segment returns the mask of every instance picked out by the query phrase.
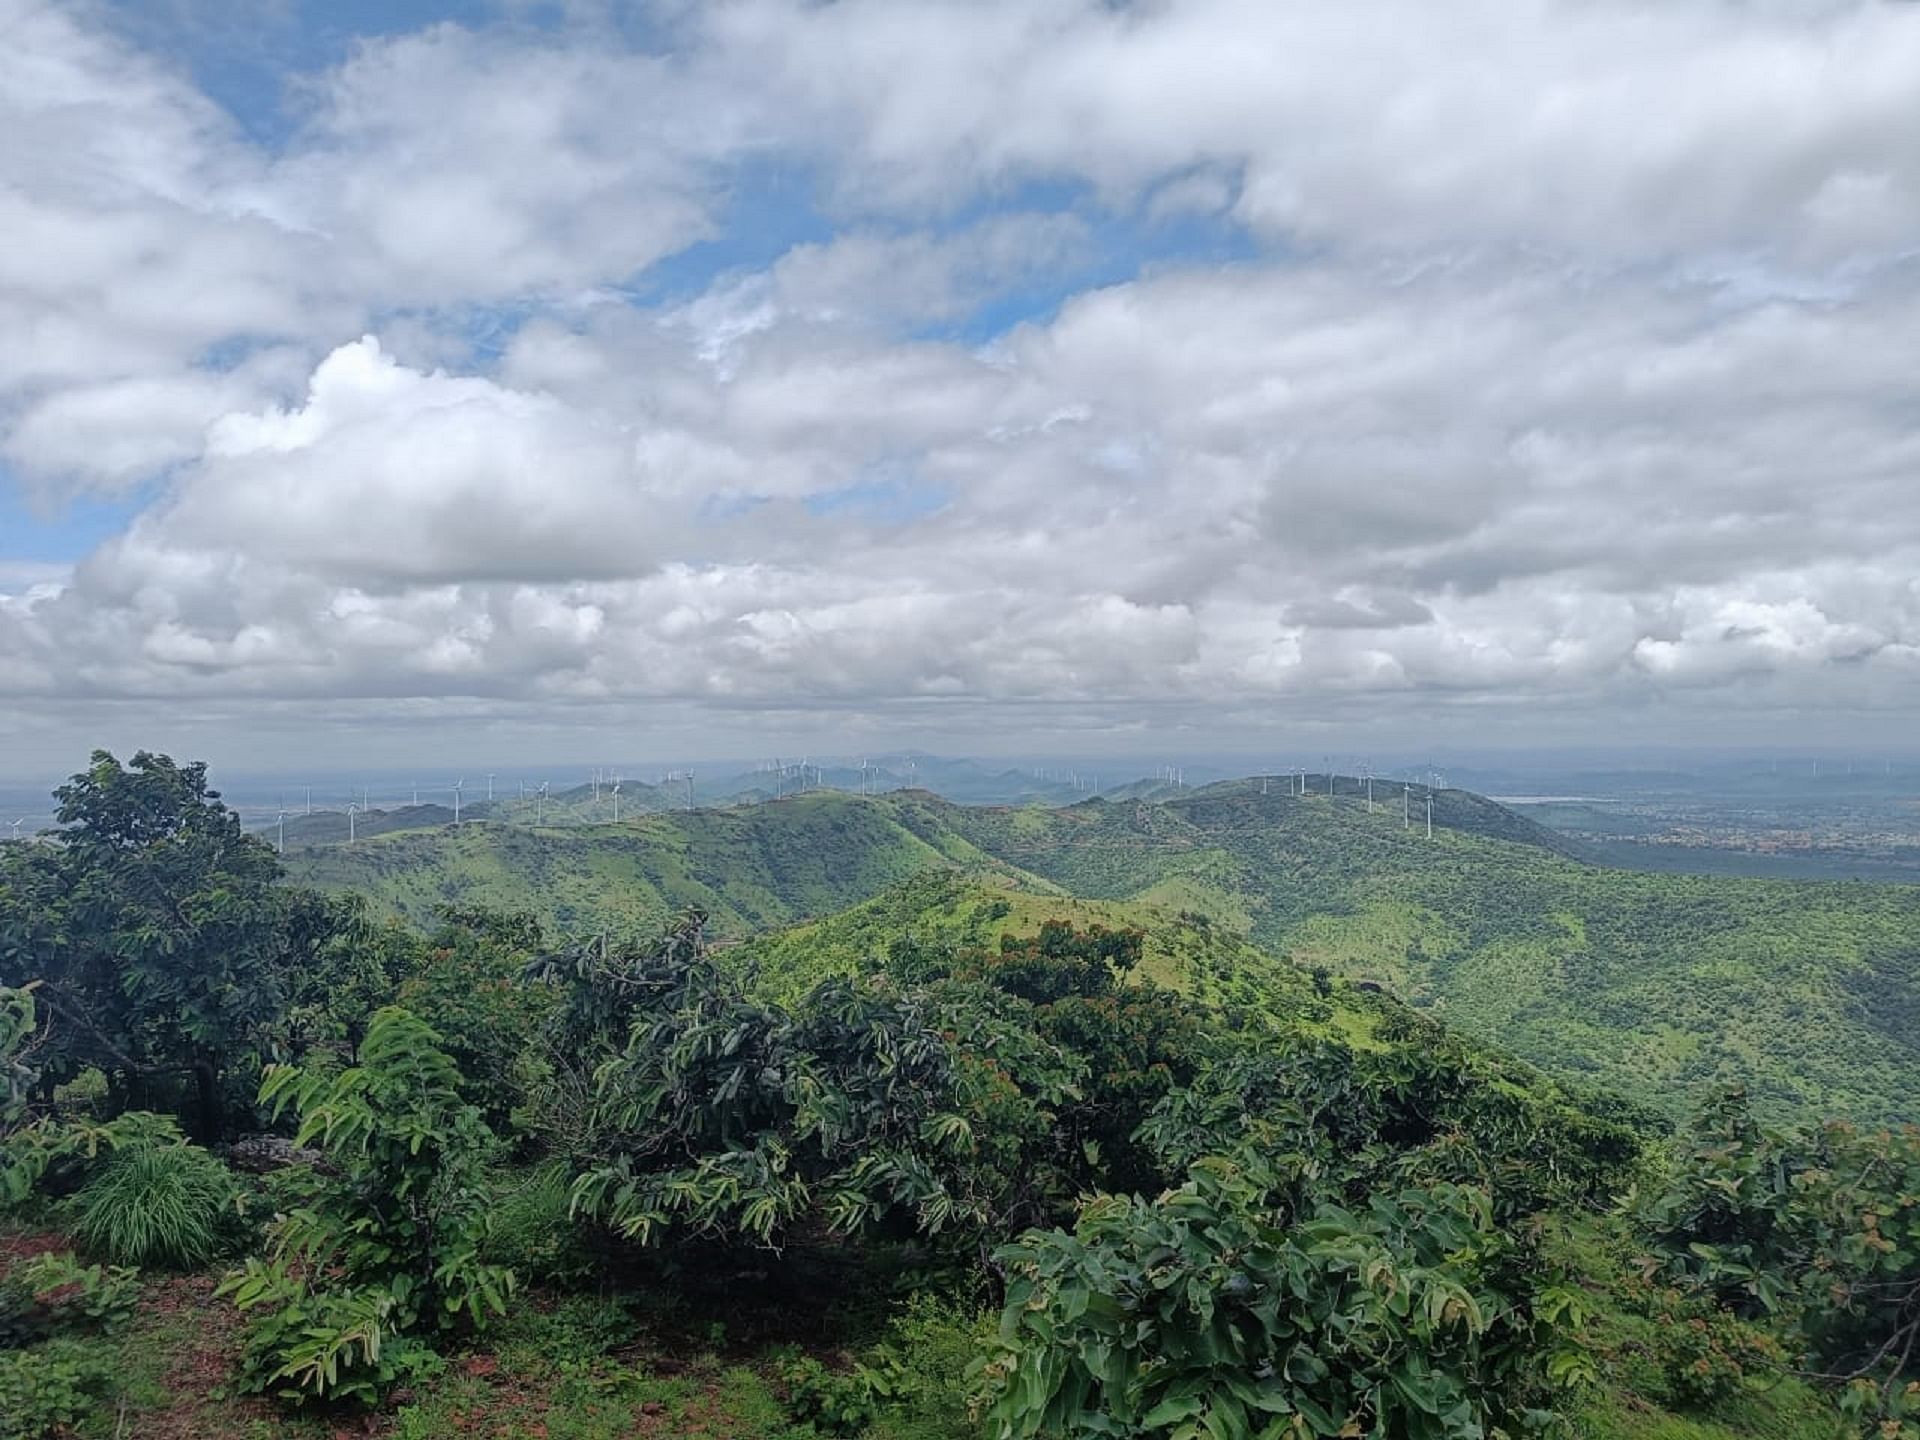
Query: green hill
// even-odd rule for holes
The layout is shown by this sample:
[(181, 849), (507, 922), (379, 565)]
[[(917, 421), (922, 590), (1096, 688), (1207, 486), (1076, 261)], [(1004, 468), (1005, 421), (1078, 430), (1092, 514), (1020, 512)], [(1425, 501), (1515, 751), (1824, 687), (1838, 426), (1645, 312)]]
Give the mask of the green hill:
[(484, 823), (389, 834), (355, 844), (289, 851), (285, 863), (294, 880), (327, 889), (360, 891), (408, 919), (425, 924), (439, 906), (479, 904), (531, 912), (554, 934), (651, 930), (690, 904), (710, 912), (714, 933), (724, 939), (841, 910), (921, 870), (958, 864), (1001, 868), (950, 830), (922, 838), (900, 823), (891, 805), (830, 793), (815, 793), (750, 807), (643, 815), (619, 824), (544, 829)]
[(737, 809), (649, 815), (618, 826), (541, 830), (485, 825), (402, 834), (287, 856), (296, 880), (365, 891), (414, 919), (447, 902), (528, 908), (560, 933), (648, 927), (688, 903), (709, 909), (719, 936), (732, 938), (857, 906), (912, 875), (943, 866), (988, 872), (1041, 910), (1075, 899), (1145, 907), (1140, 915), (1203, 917), (1208, 928), (1306, 966), (1374, 983), (1560, 1076), (1601, 1083), (1677, 1114), (1713, 1082), (1745, 1077), (1762, 1111), (1783, 1118), (1835, 1113), (1870, 1120), (1914, 1117), (1920, 1103), (1920, 888), (1657, 874), (1600, 868), (1572, 857), (1564, 840), (1483, 798), (1456, 791), (1434, 792), (1434, 836), (1426, 837), (1426, 791), (1377, 788), (1373, 809), (1351, 776), (1304, 798), (1256, 781), (1213, 786), (1158, 803), (1097, 800), (1063, 808), (960, 807), (918, 791), (868, 798), (822, 793)]

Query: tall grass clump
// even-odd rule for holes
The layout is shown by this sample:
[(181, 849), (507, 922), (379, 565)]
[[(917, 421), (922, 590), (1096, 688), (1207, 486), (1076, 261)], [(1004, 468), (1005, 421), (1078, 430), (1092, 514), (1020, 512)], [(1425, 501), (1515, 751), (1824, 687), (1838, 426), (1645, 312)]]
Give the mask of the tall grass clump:
[(122, 1148), (106, 1159), (75, 1197), (76, 1234), (86, 1248), (119, 1264), (189, 1268), (207, 1263), (220, 1250), (227, 1216), (236, 1208), (237, 1186), (227, 1167), (207, 1151), (186, 1143), (145, 1143)]

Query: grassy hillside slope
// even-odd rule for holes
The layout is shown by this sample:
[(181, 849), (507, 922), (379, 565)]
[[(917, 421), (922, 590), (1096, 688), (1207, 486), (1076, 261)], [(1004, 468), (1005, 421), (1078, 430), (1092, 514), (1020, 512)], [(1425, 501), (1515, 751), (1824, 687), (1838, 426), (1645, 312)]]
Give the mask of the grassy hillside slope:
[(384, 835), (358, 844), (290, 851), (285, 864), (295, 881), (334, 890), (357, 890), (413, 921), (425, 923), (442, 904), (482, 904), (534, 913), (555, 934), (651, 929), (690, 904), (708, 909), (716, 936), (733, 937), (844, 909), (923, 869), (961, 864), (1003, 869), (952, 832), (934, 831), (925, 839), (903, 824), (886, 804), (822, 792), (744, 808), (645, 815), (614, 825), (546, 829), (480, 824)]
[(1675, 1111), (1719, 1078), (1748, 1077), (1762, 1108), (1779, 1116), (1830, 1113), (1877, 1119), (1920, 1115), (1920, 888), (1635, 873), (1580, 864), (1546, 847), (1461, 830), (1404, 828), (1401, 814), (1342, 799), (1279, 797), (1239, 785), (1152, 807), (1088, 805), (1061, 813), (969, 811), (955, 819), (972, 842), (1079, 894), (1169, 899), (1245, 927), (1252, 939), (1301, 963), (1379, 981), (1416, 1004), (1433, 1007), (1465, 1031), (1499, 1043), (1559, 1074), (1588, 1076)]
[[(1434, 794), (1435, 835), (1425, 837), (1425, 792), (1415, 788), (1407, 824), (1398, 792), (1379, 787), (1372, 812), (1347, 779), (1332, 798), (1236, 781), (1157, 803), (1094, 801), (1062, 809), (961, 807), (915, 791), (873, 798), (819, 793), (756, 807), (647, 816), (620, 826), (538, 831), (484, 825), (409, 834), (288, 856), (296, 880), (364, 891), (417, 919), (444, 901), (529, 908), (561, 932), (650, 926), (686, 903), (706, 906), (721, 937), (735, 937), (852, 907), (925, 870), (961, 866), (1014, 882), (1007, 904), (1034, 921), (1066, 904), (1049, 891), (1115, 907), (1083, 918), (1139, 924), (1171, 936), (1166, 917), (1205, 916), (1208, 930), (1335, 973), (1371, 980), (1556, 1074), (1611, 1086), (1677, 1114), (1717, 1080), (1746, 1078), (1762, 1110), (1781, 1118), (1836, 1114), (1876, 1120), (1920, 1115), (1920, 888), (1651, 874), (1592, 867), (1568, 856), (1560, 838), (1492, 803), (1454, 790)], [(856, 941), (850, 918), (831, 942), (844, 954)], [(1174, 964), (1165, 939), (1153, 963)]]

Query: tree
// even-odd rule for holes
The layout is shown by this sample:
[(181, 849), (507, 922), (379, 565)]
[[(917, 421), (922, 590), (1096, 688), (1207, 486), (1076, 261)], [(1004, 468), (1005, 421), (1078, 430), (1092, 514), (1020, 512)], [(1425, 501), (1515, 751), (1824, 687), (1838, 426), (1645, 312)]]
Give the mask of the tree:
[(1776, 1132), (1754, 1122), (1744, 1091), (1735, 1088), (1702, 1111), (1665, 1185), (1641, 1202), (1636, 1212), (1653, 1267), (1681, 1286), (1743, 1316), (1768, 1318), (1786, 1333), (1808, 1378), (1840, 1389), (1844, 1407), (1862, 1417), (1876, 1417), (1887, 1435), (1920, 1435), (1920, 1127), (1864, 1132), (1835, 1122), (1810, 1135)]
[(464, 1325), (479, 1326), (504, 1309), (516, 1277), (480, 1258), (488, 1226), (484, 1174), (497, 1144), (475, 1108), (460, 1099), (461, 1076), (431, 1027), (400, 1007), (385, 1007), (372, 1016), (355, 1067), (336, 1072), (279, 1066), (268, 1069), (260, 1096), (277, 1117), (290, 1107), (300, 1116), (295, 1145), (319, 1145), (331, 1169), (294, 1177), (299, 1199), (274, 1223), (267, 1260), (251, 1259), (221, 1287), (242, 1308), (256, 1312), (248, 1336), (247, 1383), (290, 1399), (373, 1398), (401, 1372), (409, 1350), (392, 1339)]
[(197, 1139), (216, 1140), (224, 1132), (227, 1072), (259, 1063), (286, 1002), (294, 893), (279, 888), (280, 867), (267, 845), (243, 833), (238, 818), (208, 785), (205, 764), (178, 765), (168, 757), (138, 752), (128, 766), (101, 750), (88, 768), (56, 791), (62, 828), (57, 843), (9, 848), (0, 869), (0, 983), (19, 985), (36, 979), (52, 1033), (42, 1055), (40, 1084), (46, 1091), (90, 1065), (107, 1073), (120, 1106), (148, 1102), (158, 1090), (169, 1102), (183, 1077), (191, 1082), (190, 1122)]

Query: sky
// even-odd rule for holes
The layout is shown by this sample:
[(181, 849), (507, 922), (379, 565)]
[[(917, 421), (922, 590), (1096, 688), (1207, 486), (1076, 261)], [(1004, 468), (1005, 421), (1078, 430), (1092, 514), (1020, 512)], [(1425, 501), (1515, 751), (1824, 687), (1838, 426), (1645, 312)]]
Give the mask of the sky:
[(0, 0), (0, 775), (67, 771), (95, 745), (157, 748), (247, 767), (505, 760), (518, 753), (727, 756), (918, 746), (975, 753), (1356, 752), (1369, 745), (1719, 744), (1880, 750), (1909, 742), (1920, 677), (1920, 5), (1880, 0), (659, 0), (659, 4), (281, 0)]

